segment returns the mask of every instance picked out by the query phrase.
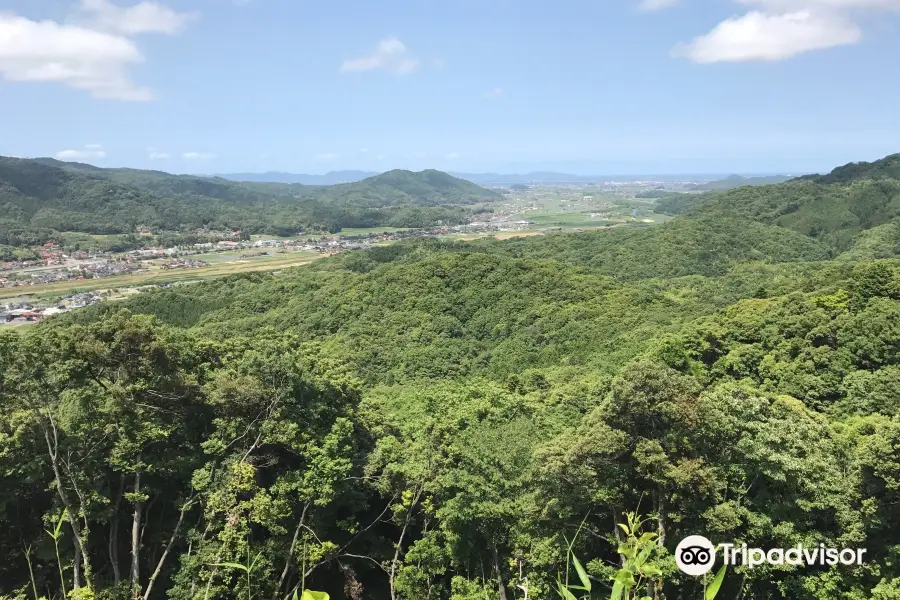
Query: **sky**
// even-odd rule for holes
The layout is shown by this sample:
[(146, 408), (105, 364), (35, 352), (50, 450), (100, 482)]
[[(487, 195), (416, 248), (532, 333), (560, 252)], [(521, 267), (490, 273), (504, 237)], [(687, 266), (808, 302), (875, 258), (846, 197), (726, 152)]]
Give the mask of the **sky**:
[(23, 157), (47, 156), (111, 167), (125, 166), (181, 173), (266, 172), (322, 173), (333, 170), (438, 169), (469, 172), (517, 172), (552, 170), (591, 175), (612, 174), (820, 172), (851, 161), (873, 160), (900, 150), (900, 80), (896, 77), (900, 43), (900, 0), (354, 0), (0, 0), (0, 154)]

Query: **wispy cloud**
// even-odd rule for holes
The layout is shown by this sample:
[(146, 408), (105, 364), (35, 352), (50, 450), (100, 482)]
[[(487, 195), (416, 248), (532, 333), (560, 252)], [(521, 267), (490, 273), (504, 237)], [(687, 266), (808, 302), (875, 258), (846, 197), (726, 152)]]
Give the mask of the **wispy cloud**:
[(785, 60), (803, 53), (860, 43), (864, 35), (857, 19), (864, 13), (900, 10), (900, 0), (741, 0), (739, 3), (757, 7), (743, 15), (732, 17), (721, 22), (705, 35), (697, 36), (692, 42), (677, 45), (672, 52), (673, 56), (686, 58), (699, 63)]
[(678, 4), (681, 0), (642, 0), (637, 7), (644, 12), (655, 12)]
[(130, 7), (119, 7), (106, 0), (82, 0), (73, 16), (65, 23), (49, 20), (37, 21), (9, 13), (0, 13), (0, 76), (9, 81), (24, 82), (57, 83), (73, 89), (86, 91), (96, 98), (130, 101), (148, 101), (154, 97), (150, 90), (133, 82), (129, 73), (130, 67), (144, 62), (145, 58), (131, 39), (134, 35), (148, 33), (174, 34), (182, 30), (189, 22), (197, 17), (197, 13), (179, 13), (155, 2), (142, 2)]
[(81, 149), (67, 149), (56, 153), (55, 158), (64, 161), (71, 161), (95, 159), (100, 159), (105, 158), (107, 154), (100, 144), (85, 144)]
[(151, 160), (166, 160), (172, 157), (169, 153), (156, 150), (152, 147), (147, 148), (148, 158)]
[(316, 155), (315, 158), (321, 161), (331, 161), (336, 159), (340, 156), (338, 154), (331, 152), (324, 152)]
[(120, 33), (128, 36), (147, 33), (156, 33), (172, 35), (180, 32), (192, 21), (200, 17), (198, 12), (188, 12), (180, 13), (157, 2), (145, 1), (129, 7), (119, 7), (106, 0), (81, 0), (79, 11), (74, 18), (79, 22), (94, 29)]
[(189, 160), (212, 160), (217, 158), (217, 154), (206, 152), (189, 151), (182, 154), (182, 158)]
[(503, 96), (503, 89), (500, 87), (496, 87), (484, 93), (484, 97), (487, 99), (497, 99)]
[(344, 73), (377, 70), (385, 70), (398, 75), (407, 75), (415, 71), (419, 66), (419, 60), (409, 57), (406, 45), (396, 37), (390, 37), (379, 42), (374, 52), (368, 56), (344, 61), (340, 68), (340, 72)]

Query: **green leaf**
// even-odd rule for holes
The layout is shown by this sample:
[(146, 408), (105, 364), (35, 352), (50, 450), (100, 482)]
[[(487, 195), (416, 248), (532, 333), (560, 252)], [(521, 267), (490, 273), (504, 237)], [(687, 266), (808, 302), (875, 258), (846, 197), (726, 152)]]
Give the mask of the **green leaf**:
[(610, 600), (621, 600), (623, 595), (624, 590), (624, 586), (621, 582), (617, 581), (613, 584)]
[(635, 579), (633, 573), (625, 569), (620, 569), (617, 573), (615, 577), (615, 581), (624, 584), (622, 585), (629, 589), (635, 586)]
[(561, 597), (565, 600), (577, 600), (573, 593), (568, 589), (560, 582), (558, 582), (559, 593)]
[(330, 596), (324, 592), (319, 592), (307, 590), (304, 590), (303, 594), (300, 600), (330, 600)]
[(224, 567), (234, 569), (238, 569), (245, 572), (248, 572), (248, 568), (244, 565), (236, 563), (225, 562), (223, 563), (213, 563), (209, 566), (220, 567)]
[(639, 569), (646, 561), (650, 554), (653, 550), (654, 546), (652, 545), (648, 545), (641, 550), (638, 554), (635, 559), (635, 567)]
[(574, 566), (577, 572), (578, 576), (582, 583), (584, 591), (591, 592), (591, 582), (589, 577), (582, 565), (575, 555), (573, 553), (572, 559)]
[(659, 567), (652, 565), (643, 565), (640, 570), (641, 574), (648, 576), (658, 576), (662, 574), (662, 573)]
[(616, 524), (625, 532), (625, 534), (630, 536), (630, 531), (628, 527), (624, 524), (620, 523)]
[(253, 572), (258, 561), (262, 555), (262, 552), (259, 552), (253, 560), (249, 568), (250, 572)]
[(713, 600), (716, 596), (723, 582), (727, 568), (727, 564), (723, 564), (723, 565), (705, 591), (705, 600)]
[(65, 510), (60, 515), (60, 516), (56, 525), (55, 530), (54, 539), (58, 539), (61, 529), (63, 523), (65, 519)]

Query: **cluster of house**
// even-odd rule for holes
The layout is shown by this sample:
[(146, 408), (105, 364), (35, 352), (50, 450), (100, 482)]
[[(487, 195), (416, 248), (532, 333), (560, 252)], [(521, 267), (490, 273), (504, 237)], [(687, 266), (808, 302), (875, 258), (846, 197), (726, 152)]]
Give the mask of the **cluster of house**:
[(54, 305), (42, 305), (32, 301), (24, 302), (13, 302), (0, 307), (0, 325), (10, 325), (38, 321), (50, 316), (90, 305), (102, 301), (101, 295), (96, 292), (83, 292), (60, 298)]
[(132, 273), (140, 269), (139, 265), (126, 262), (101, 261), (70, 264), (63, 263), (57, 268), (21, 272), (9, 277), (0, 276), (0, 288), (40, 285), (54, 282), (108, 277)]
[(183, 257), (181, 258), (175, 258), (160, 266), (164, 269), (195, 268), (205, 267), (209, 265), (208, 261), (188, 259)]

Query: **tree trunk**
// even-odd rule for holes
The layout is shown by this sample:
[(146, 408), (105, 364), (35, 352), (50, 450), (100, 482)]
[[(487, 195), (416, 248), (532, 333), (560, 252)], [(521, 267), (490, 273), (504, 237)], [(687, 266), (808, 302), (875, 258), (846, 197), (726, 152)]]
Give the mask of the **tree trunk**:
[[(660, 488), (656, 491), (657, 501), (657, 533), (658, 535), (657, 542), (660, 547), (665, 546), (666, 536), (666, 513), (667, 507), (666, 502), (665, 491)], [(655, 578), (653, 581), (653, 596), (654, 600), (665, 600), (665, 596), (663, 593), (663, 584), (661, 579)]]
[(168, 542), (157, 565), (148, 582), (147, 588), (143, 596), (143, 600), (149, 600), (154, 584), (161, 572), (164, 566), (167, 557), (177, 537), (184, 519), (185, 514), (190, 505), (193, 500), (188, 500), (182, 507), (180, 513), (179, 518)]
[(78, 542), (73, 541), (74, 549), (73, 572), (73, 589), (77, 590), (82, 587), (81, 568), (81, 560), (82, 562), (80, 546)]
[(306, 514), (310, 504), (308, 501), (304, 506), (301, 516), (294, 533), (290, 548), (285, 561), (285, 565), (280, 577), (278, 587), (277, 587), (273, 596), (273, 600), (275, 600), (280, 594), (290, 569), (300, 532), (304, 524)]
[(407, 513), (395, 551), (389, 574), (389, 580), (391, 599), (396, 600), (395, 580), (396, 568), (398, 563), (403, 541), (410, 523), (413, 512), (424, 490), (424, 482), (418, 487), (409, 507)]
[[(610, 509), (612, 512), (612, 530), (619, 545), (623, 542), (622, 536), (622, 532), (619, 526), (617, 519), (617, 515), (618, 513), (616, 507), (610, 505)], [(620, 566), (624, 568), (626, 559), (625, 559), (624, 555), (619, 555)]]
[(75, 544), (82, 557), (85, 578), (88, 588), (91, 589), (91, 572), (88, 553), (84, 552), (82, 537), (82, 530), (79, 524), (78, 519), (63, 485), (59, 467), (57, 434), (55, 425), (48, 413), (47, 418), (53, 431), (53, 440), (51, 444), (50, 432), (41, 414), (40, 421), (48, 449), (48, 453), (53, 471), (58, 494), (66, 512), (73, 533)]
[(121, 580), (121, 573), (118, 558), (119, 509), (124, 491), (125, 477), (123, 474), (120, 478), (120, 486), (115, 501), (110, 521), (109, 543), (108, 548), (109, 556), (114, 578), (114, 585), (118, 586)]
[(658, 546), (665, 546), (666, 536), (665, 516), (667, 508), (665, 495), (663, 490), (661, 489), (657, 491), (658, 501), (657, 500), (658, 525)]
[(492, 540), (490, 544), (498, 588), (499, 600), (508, 600), (507, 592), (505, 584), (503, 580), (501, 568), (500, 569), (499, 555), (496, 546)]
[[(140, 537), (143, 506), (143, 501), (136, 497), (134, 505), (134, 509), (132, 525), (131, 546), (131, 570), (130, 572), (131, 584), (134, 596), (139, 596), (141, 587), (140, 582)], [(136, 495), (141, 493), (140, 482), (141, 474), (139, 468), (135, 474), (134, 492)]]

